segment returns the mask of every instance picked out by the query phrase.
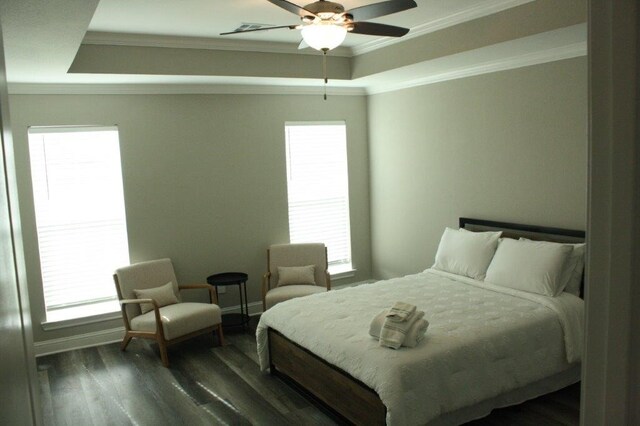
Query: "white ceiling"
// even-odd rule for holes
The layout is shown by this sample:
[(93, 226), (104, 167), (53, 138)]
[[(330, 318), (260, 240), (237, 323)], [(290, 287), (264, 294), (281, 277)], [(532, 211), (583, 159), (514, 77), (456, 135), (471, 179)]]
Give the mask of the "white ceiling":
[[(211, 38), (219, 38), (221, 32), (233, 31), (243, 23), (252, 23), (276, 25), (291, 25), (300, 23), (298, 17), (264, 0), (134, 0), (101, 0), (89, 26), (90, 31), (138, 34), (163, 35)], [(405, 11), (379, 18), (372, 21), (414, 29), (465, 13), (472, 11), (484, 11), (493, 12), (497, 6), (504, 5), (511, 7), (518, 3), (524, 3), (528, 0), (518, 2), (489, 0), (417, 0), (418, 7)], [(298, 44), (300, 40), (299, 32), (282, 29), (238, 35), (225, 36), (231, 39), (285, 42)], [(381, 38), (377, 37), (350, 34), (343, 45), (350, 47), (361, 45)], [(341, 4), (348, 10), (357, 7), (377, 2), (382, 0), (343, 0)], [(303, 7), (307, 2), (293, 2)]]
[[(278, 79), (257, 77), (120, 74), (95, 73), (87, 74), (67, 72), (82, 43), (95, 44), (191, 48), (204, 45), (209, 49), (272, 51), (285, 48), (294, 53), (300, 40), (299, 31), (286, 29), (256, 32), (242, 35), (220, 36), (221, 32), (232, 31), (243, 23), (282, 25), (298, 24), (298, 17), (264, 0), (2, 0), (0, 10), (10, 91), (22, 93), (35, 92), (46, 93), (52, 86), (63, 87), (64, 91), (82, 93), (87, 86), (105, 85), (127, 93), (141, 86), (167, 92), (189, 92), (198, 93), (244, 87), (305, 87), (315, 89), (322, 87), (321, 81), (305, 79)], [(334, 88), (366, 89), (370, 92), (383, 91), (385, 87), (395, 88), (446, 79), (446, 75), (464, 75), (464, 70), (484, 64), (485, 72), (498, 69), (506, 57), (515, 57), (525, 61), (539, 50), (562, 50), (563, 46), (573, 46), (573, 57), (578, 49), (586, 51), (586, 28), (581, 25), (524, 39), (398, 68), (363, 78), (331, 83)], [(378, 18), (375, 22), (407, 27), (412, 29), (408, 35), (400, 39), (349, 34), (342, 47), (330, 54), (342, 56), (355, 56), (448, 27), (528, 3), (534, 0), (417, 0), (418, 8)], [(348, 9), (376, 2), (376, 0), (343, 0), (342, 4)], [(556, 53), (549, 56), (552, 60), (564, 57)], [(303, 54), (318, 54), (309, 48)]]

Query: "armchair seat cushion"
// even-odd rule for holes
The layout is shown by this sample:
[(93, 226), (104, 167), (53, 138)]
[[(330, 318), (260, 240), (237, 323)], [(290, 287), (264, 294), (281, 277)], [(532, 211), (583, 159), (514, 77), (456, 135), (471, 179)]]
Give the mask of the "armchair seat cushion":
[[(208, 327), (212, 327), (221, 323), (221, 311), (218, 305), (203, 303), (192, 303), (186, 302), (165, 306), (159, 309), (161, 319), (163, 326), (165, 340), (171, 340), (185, 335)], [(155, 315), (153, 310), (142, 315), (137, 316), (131, 320), (131, 329), (134, 331), (145, 331), (156, 332)]]
[(298, 297), (306, 296), (327, 291), (325, 287), (313, 285), (287, 285), (285, 286), (277, 287), (270, 290), (266, 293), (265, 299), (266, 309), (268, 309), (283, 301)]

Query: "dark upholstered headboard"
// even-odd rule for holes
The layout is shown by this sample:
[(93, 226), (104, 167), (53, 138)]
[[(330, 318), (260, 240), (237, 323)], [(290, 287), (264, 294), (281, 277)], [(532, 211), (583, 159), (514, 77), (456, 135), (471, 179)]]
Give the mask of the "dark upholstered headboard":
[(503, 231), (502, 237), (511, 238), (518, 238), (522, 237), (531, 239), (564, 243), (580, 243), (585, 241), (585, 232), (583, 231), (558, 228), (501, 222), (470, 218), (461, 218), (459, 220), (459, 227), (472, 231)]
[[(559, 228), (519, 224), (461, 217), (459, 220), (459, 227), (472, 231), (480, 232), (485, 231), (502, 231), (502, 236), (508, 238), (528, 238), (534, 240), (549, 241), (561, 243), (580, 243), (585, 242), (586, 236), (584, 231)], [(583, 297), (584, 293), (584, 272), (579, 296)]]

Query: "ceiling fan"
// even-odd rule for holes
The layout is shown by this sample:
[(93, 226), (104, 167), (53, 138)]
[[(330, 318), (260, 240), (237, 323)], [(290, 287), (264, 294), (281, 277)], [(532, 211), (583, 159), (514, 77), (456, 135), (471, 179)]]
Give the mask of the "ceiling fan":
[(389, 0), (355, 8), (347, 11), (341, 4), (324, 0), (319, 0), (302, 7), (285, 0), (267, 0), (271, 3), (300, 17), (302, 24), (265, 27), (255, 29), (243, 30), (221, 33), (221, 35), (240, 34), (249, 32), (288, 28), (301, 30), (303, 40), (298, 48), (304, 48), (308, 46), (325, 53), (341, 44), (346, 36), (347, 32), (358, 34), (395, 37), (401, 37), (408, 33), (409, 29), (401, 27), (371, 22), (366, 22), (366, 20), (383, 16), (410, 9), (418, 6), (414, 0)]

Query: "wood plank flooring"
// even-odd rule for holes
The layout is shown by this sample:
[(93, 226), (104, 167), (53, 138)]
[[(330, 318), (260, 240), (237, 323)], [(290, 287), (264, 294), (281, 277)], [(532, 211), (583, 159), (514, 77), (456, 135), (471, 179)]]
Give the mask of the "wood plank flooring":
[[(169, 348), (170, 368), (162, 367), (155, 343), (135, 338), (125, 352), (121, 352), (117, 343), (41, 357), (37, 360), (44, 425), (222, 425), (336, 425), (335, 421), (286, 384), (275, 378), (259, 371), (254, 333), (255, 323), (254, 319), (251, 332), (226, 332), (227, 345), (219, 348), (213, 336), (202, 336)], [(468, 424), (476, 426), (509, 425), (579, 425), (579, 386), (575, 385), (517, 406), (494, 411), (490, 416)]]

